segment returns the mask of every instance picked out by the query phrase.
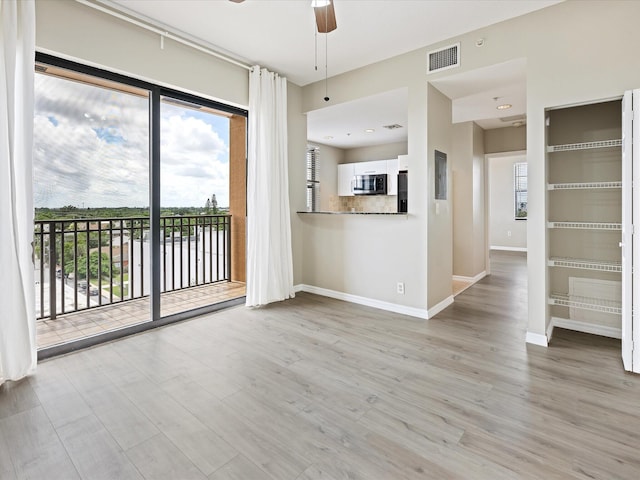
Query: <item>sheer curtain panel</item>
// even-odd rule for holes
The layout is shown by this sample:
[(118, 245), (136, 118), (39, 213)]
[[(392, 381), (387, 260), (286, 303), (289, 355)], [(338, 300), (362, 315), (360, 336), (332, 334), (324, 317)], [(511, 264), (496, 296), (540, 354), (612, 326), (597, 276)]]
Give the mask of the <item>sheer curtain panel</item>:
[(247, 269), (246, 302), (247, 306), (257, 306), (294, 297), (288, 176), (287, 127), (287, 81), (278, 75), (256, 66), (250, 72), (247, 187)]
[(0, 239), (0, 368), (0, 385), (8, 380), (18, 380), (35, 370), (37, 356), (35, 336), (34, 269), (32, 258), (34, 219), (32, 192), (32, 163), (34, 104), (35, 14), (34, 0), (1, 0), (0, 5)]

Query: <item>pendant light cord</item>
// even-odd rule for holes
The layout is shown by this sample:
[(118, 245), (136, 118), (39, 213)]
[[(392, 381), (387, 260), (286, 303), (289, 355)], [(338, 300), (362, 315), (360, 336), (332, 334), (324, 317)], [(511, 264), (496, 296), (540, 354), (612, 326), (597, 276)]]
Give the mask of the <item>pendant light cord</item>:
[(324, 100), (329, 102), (328, 91), (328, 2), (325, 6), (325, 95)]

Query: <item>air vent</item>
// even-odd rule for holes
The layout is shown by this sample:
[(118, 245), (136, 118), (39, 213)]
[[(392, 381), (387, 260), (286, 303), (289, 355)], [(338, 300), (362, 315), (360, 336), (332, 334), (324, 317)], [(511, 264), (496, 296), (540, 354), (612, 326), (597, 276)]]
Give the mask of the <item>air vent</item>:
[(460, 56), (459, 51), (460, 47), (460, 43), (459, 43), (434, 51), (428, 52), (427, 56), (428, 60), (428, 68), (427, 72), (428, 74), (457, 67), (460, 65)]
[(398, 124), (392, 124), (390, 125), (385, 125), (381, 127), (387, 129), (391, 130), (403, 128), (403, 126)]
[(526, 115), (522, 114), (518, 115), (516, 115), (505, 117), (501, 117), (498, 119), (502, 122), (508, 123), (516, 121), (525, 121), (526, 119)]

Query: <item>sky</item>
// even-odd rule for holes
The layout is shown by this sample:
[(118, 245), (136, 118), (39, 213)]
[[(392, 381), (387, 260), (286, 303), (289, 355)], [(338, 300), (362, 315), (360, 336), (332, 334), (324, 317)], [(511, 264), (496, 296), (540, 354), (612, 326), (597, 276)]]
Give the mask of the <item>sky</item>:
[[(149, 203), (149, 120), (148, 98), (41, 74), (36, 74), (35, 86), (34, 207), (58, 208), (69, 204), (79, 208), (118, 207), (147, 207)], [(214, 193), (221, 208), (229, 205), (229, 120), (224, 117), (163, 102), (161, 108), (161, 207), (202, 207)]]

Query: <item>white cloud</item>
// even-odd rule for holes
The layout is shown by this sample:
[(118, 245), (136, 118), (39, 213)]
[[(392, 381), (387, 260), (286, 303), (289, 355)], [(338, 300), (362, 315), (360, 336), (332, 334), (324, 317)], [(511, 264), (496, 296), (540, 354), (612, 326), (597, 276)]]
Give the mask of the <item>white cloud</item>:
[[(34, 167), (34, 199), (36, 207), (60, 207), (66, 205), (92, 207), (149, 206), (149, 154), (148, 99), (43, 75), (36, 75), (36, 97)], [(215, 193), (221, 206), (228, 206), (228, 139), (222, 139), (212, 126), (201, 118), (196, 118), (186, 109), (163, 105), (161, 140), (161, 205), (175, 207), (204, 206), (206, 199)]]

